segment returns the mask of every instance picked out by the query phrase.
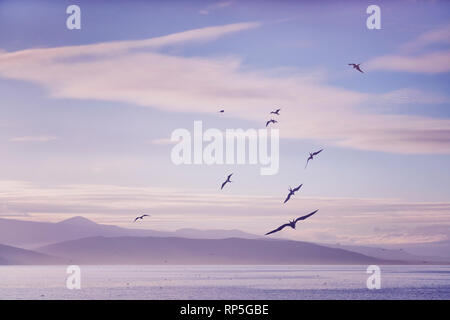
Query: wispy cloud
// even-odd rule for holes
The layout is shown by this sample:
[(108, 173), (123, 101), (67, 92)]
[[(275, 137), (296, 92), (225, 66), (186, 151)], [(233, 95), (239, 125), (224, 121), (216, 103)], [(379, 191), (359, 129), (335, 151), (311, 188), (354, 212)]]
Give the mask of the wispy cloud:
[(155, 139), (151, 140), (151, 143), (157, 145), (171, 145), (176, 144), (176, 141), (173, 141), (169, 138), (158, 138), (160, 139)]
[(53, 136), (22, 136), (20, 137), (14, 137), (9, 140), (11, 142), (47, 142), (55, 140), (59, 139), (58, 138)]
[[(53, 98), (91, 99), (123, 102), (170, 111), (204, 113), (215, 113), (214, 105), (226, 106), (228, 114), (257, 123), (264, 121), (261, 117), (261, 109), (271, 110), (275, 106), (281, 106), (289, 116), (283, 120), (282, 137), (289, 138), (320, 140), (324, 143), (359, 149), (401, 153), (450, 153), (450, 120), (418, 116), (367, 113), (370, 105), (378, 105), (385, 97), (348, 90), (325, 84), (323, 78), (310, 73), (282, 75), (271, 70), (257, 70), (245, 68), (238, 57), (181, 57), (158, 52), (158, 48), (168, 45), (213, 40), (228, 34), (257, 27), (259, 23), (251, 22), (198, 29), (140, 41), (111, 42), (89, 45), (42, 49), (34, 49), (0, 54), (0, 76), (34, 82), (45, 87)], [(149, 51), (134, 50), (148, 47)], [(301, 127), (296, 119), (303, 119)]]
[(434, 44), (450, 44), (450, 24), (439, 28), (435, 29), (425, 33), (421, 35), (415, 39), (404, 44), (400, 46), (401, 50), (407, 52), (412, 52), (420, 50)]
[(377, 96), (380, 103), (385, 105), (400, 104), (412, 104), (416, 103), (427, 104), (443, 104), (450, 103), (450, 97), (442, 94), (428, 92), (426, 91), (415, 89), (404, 88), (396, 90), (383, 94)]
[[(300, 240), (352, 243), (402, 243), (449, 239), (450, 213), (450, 202), (407, 202), (400, 199), (380, 198), (305, 197), (293, 198), (283, 209), (284, 214), (280, 218), (280, 197), (272, 197), (252, 195), (223, 195), (212, 189), (184, 190), (175, 188), (131, 187), (111, 185), (40, 185), (22, 181), (0, 181), (0, 215), (19, 216), (26, 213), (34, 220), (58, 221), (74, 215), (81, 215), (103, 223), (129, 226), (130, 218), (137, 212), (151, 212), (153, 220), (150, 229), (175, 229), (187, 227), (200, 228), (238, 229), (245, 225), (245, 231), (260, 234), (277, 225), (285, 219), (296, 217), (299, 213), (311, 211), (320, 208), (317, 219), (310, 219), (307, 224), (302, 224), (301, 230), (286, 230), (282, 236)], [(324, 239), (324, 232), (329, 235)]]
[(233, 1), (224, 1), (220, 2), (217, 2), (208, 6), (203, 9), (199, 11), (200, 14), (207, 15), (214, 11), (229, 7), (230, 6), (233, 4)]
[(388, 55), (376, 58), (365, 64), (367, 70), (382, 70), (397, 71), (417, 73), (431, 74), (446, 73), (450, 71), (450, 50), (443, 51), (440, 51), (418, 55), (413, 56), (397, 55)]
[[(446, 47), (450, 44), (450, 24), (446, 26), (430, 31), (419, 36), (415, 39), (399, 46), (400, 53), (378, 57), (368, 61), (365, 65), (367, 70), (382, 70), (406, 72), (416, 73), (433, 74), (446, 73), (450, 71), (450, 50), (441, 48)], [(428, 50), (433, 45), (440, 45), (441, 49)]]
[[(32, 58), (46, 62), (52, 61), (64, 63), (71, 63), (75, 60), (63, 60), (69, 58), (79, 58), (78, 61), (88, 60), (98, 58), (106, 58), (110, 55), (115, 56), (138, 49), (159, 49), (167, 46), (180, 45), (186, 43), (198, 43), (215, 40), (221, 37), (242, 31), (257, 28), (261, 26), (261, 22), (244, 22), (217, 26), (213, 26), (190, 30), (153, 38), (141, 40), (115, 41), (84, 45), (37, 49), (31, 49), (14, 52), (8, 52), (0, 49), (0, 59), (5, 62), (14, 63), (20, 63)], [(56, 59), (59, 55), (60, 59)]]

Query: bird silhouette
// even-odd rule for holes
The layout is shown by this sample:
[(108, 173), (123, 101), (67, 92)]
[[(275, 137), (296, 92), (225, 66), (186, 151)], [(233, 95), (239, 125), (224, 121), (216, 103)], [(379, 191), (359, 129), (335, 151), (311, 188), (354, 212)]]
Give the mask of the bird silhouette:
[(234, 173), (230, 174), (229, 174), (225, 182), (223, 182), (221, 186), (221, 191), (227, 183), (231, 183), (232, 181), (230, 179), (233, 174)]
[(313, 160), (314, 156), (318, 155), (319, 153), (323, 151), (323, 149), (320, 150), (312, 153), (309, 153), (309, 158), (308, 156), (307, 162), (305, 166), (305, 170), (310, 160)]
[(224, 109), (222, 109), (218, 112), (223, 113), (224, 113)]
[(278, 109), (274, 111), (269, 112), (271, 113), (269, 114), (274, 114), (279, 115), (279, 113), (281, 109)]
[(266, 122), (266, 127), (271, 123), (275, 124), (275, 123), (279, 122), (273, 119), (270, 120)]
[(293, 229), (297, 228), (296, 227), (296, 223), (301, 220), (304, 220), (311, 216), (315, 214), (318, 210), (316, 210), (312, 212), (304, 216), (303, 216), (291, 221), (288, 221), (290, 222), (283, 225), (282, 225), (276, 229), (273, 230), (265, 234), (266, 235), (267, 235), (280, 231), (286, 227), (290, 227)]
[(349, 64), (347, 64), (353, 67), (355, 69), (361, 72), (361, 73), (365, 73), (361, 70), (360, 65), (361, 64), (357, 64), (351, 63)]
[(139, 219), (143, 220), (144, 216), (145, 217), (150, 215), (145, 214), (144, 215), (136, 217), (133, 222), (135, 222)]
[(293, 189), (290, 186), (289, 191), (289, 193), (286, 198), (284, 202), (282, 203), (286, 203), (291, 197), (293, 195), (302, 187), (302, 184), (299, 185), (299, 186)]

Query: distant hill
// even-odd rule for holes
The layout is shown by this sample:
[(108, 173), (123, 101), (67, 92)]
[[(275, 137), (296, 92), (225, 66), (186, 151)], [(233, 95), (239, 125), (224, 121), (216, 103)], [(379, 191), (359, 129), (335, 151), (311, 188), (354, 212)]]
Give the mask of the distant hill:
[(443, 257), (422, 255), (418, 255), (412, 254), (402, 249), (392, 249), (368, 246), (344, 245), (335, 245), (323, 244), (326, 246), (334, 248), (338, 248), (354, 252), (359, 253), (373, 257), (386, 260), (400, 260), (408, 262), (418, 262), (423, 263), (427, 262), (432, 263), (450, 263), (450, 258)]
[(39, 248), (37, 251), (47, 254), (61, 257), (69, 260), (75, 264), (211, 264), (259, 264), (263, 265), (315, 264), (401, 264), (401, 261), (391, 261), (379, 259), (341, 249), (331, 248), (304, 242), (282, 240), (240, 239), (236, 238), (222, 239), (191, 239), (171, 237), (92, 237), (82, 239), (63, 242)]
[(0, 243), (0, 265), (45, 265), (58, 264), (65, 263), (65, 260), (48, 255), (10, 246), (2, 245)]
[(236, 229), (228, 230), (212, 229), (202, 230), (190, 228), (182, 228), (184, 229), (179, 229), (174, 232), (174, 236), (187, 238), (200, 239), (217, 239), (234, 238), (253, 239), (262, 238), (262, 236), (255, 235), (244, 232)]
[(407, 251), (415, 255), (427, 257), (430, 259), (434, 259), (435, 257), (439, 257), (443, 258), (447, 261), (450, 261), (450, 240), (443, 240), (445, 241), (423, 243), (403, 244), (391, 245), (390, 248), (400, 250)]
[[(123, 228), (117, 226), (98, 224), (88, 219), (81, 217), (74, 217), (57, 223), (26, 221), (7, 219), (0, 219), (0, 243), (4, 244), (32, 249), (36, 247), (58, 242), (72, 240), (89, 237), (100, 236), (110, 237), (129, 236), (146, 237), (144, 236), (163, 237), (169, 237), (174, 236), (190, 238), (210, 238), (214, 239), (219, 238), (235, 237), (246, 238), (257, 238), (258, 236), (253, 235), (237, 230), (207, 230), (183, 229), (173, 232), (165, 232), (161, 231)], [(151, 217), (143, 223), (151, 223)], [(134, 224), (130, 220), (130, 225)]]
[[(0, 254), (0, 264), (51, 264), (63, 261), (76, 262), (82, 264), (240, 264), (335, 264), (400, 263), (449, 263), (440, 259), (427, 259), (409, 254), (399, 249), (393, 250), (378, 248), (351, 246), (318, 245), (310, 243), (277, 239), (269, 239), (236, 230), (213, 230), (181, 229), (174, 232), (122, 228), (117, 226), (99, 224), (82, 217), (75, 217), (56, 223), (51, 223), (0, 219), (0, 240), (3, 250)], [(151, 218), (143, 222), (151, 224)], [(44, 257), (34, 250), (46, 254)], [(31, 250), (25, 250), (12, 247), (20, 247)], [(135, 225), (130, 220), (130, 226)]]

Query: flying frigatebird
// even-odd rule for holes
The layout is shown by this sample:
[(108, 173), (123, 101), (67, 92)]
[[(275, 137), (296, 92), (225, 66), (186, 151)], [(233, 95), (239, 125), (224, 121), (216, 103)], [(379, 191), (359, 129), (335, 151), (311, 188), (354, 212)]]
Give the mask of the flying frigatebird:
[(135, 222), (139, 219), (143, 220), (144, 216), (145, 217), (150, 215), (145, 214), (144, 215), (136, 217), (133, 222)]
[(309, 158), (308, 156), (307, 162), (305, 166), (305, 170), (310, 160), (313, 160), (314, 156), (318, 155), (319, 153), (323, 151), (323, 149), (320, 150), (312, 153), (309, 153)]
[(281, 109), (276, 109), (278, 110), (272, 111), (269, 113), (272, 114), (281, 115), (279, 113)]
[(291, 221), (288, 221), (290, 222), (283, 225), (282, 225), (276, 229), (273, 230), (265, 234), (266, 235), (267, 235), (280, 231), (286, 227), (290, 227), (293, 229), (297, 228), (296, 227), (296, 223), (301, 220), (304, 220), (311, 216), (315, 214), (318, 210), (316, 210), (312, 212), (304, 216), (303, 216)]
[(360, 65), (361, 64), (357, 64), (351, 63), (349, 64), (347, 64), (353, 67), (355, 69), (361, 72), (361, 73), (365, 73), (361, 70)]
[(231, 183), (232, 181), (230, 179), (233, 174), (234, 173), (230, 174), (229, 174), (225, 182), (223, 182), (221, 186), (221, 191), (227, 183)]
[(271, 123), (275, 124), (275, 123), (279, 122), (273, 119), (270, 120), (266, 122), (266, 127)]
[(295, 192), (297, 192), (302, 186), (302, 184), (299, 185), (299, 186), (293, 189), (290, 186), (289, 191), (289, 193), (286, 198), (284, 202), (282, 203), (286, 203), (289, 200), (291, 196), (295, 194)]

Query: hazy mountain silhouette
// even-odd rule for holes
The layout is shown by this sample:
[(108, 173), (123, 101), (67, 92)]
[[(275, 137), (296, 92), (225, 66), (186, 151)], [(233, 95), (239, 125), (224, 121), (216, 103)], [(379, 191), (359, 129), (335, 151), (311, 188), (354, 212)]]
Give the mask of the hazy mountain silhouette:
[(174, 235), (178, 237), (190, 238), (213, 239), (237, 238), (249, 239), (253, 239), (262, 238), (262, 236), (250, 234), (236, 229), (228, 230), (214, 229), (210, 229), (202, 230), (190, 228), (182, 228), (184, 229), (179, 229), (175, 231)]
[[(218, 264), (342, 264), (393, 263), (423, 263), (424, 261), (441, 263), (448, 262), (449, 259), (434, 259), (411, 255), (401, 249), (391, 250), (378, 248), (351, 246), (318, 245), (304, 242), (264, 238), (237, 230), (199, 230), (186, 228), (171, 232), (123, 228), (116, 226), (99, 224), (82, 217), (75, 217), (56, 223), (24, 221), (8, 219), (0, 219), (0, 244), (4, 244), (0, 253), (0, 264), (53, 264), (61, 261), (94, 264)], [(31, 249), (46, 254), (15, 248), (11, 246)], [(130, 226), (134, 225), (130, 220)]]
[(80, 227), (93, 227), (98, 225), (98, 224), (86, 218), (79, 216), (75, 216), (59, 222), (56, 224), (61, 225), (68, 225)]
[[(211, 238), (211, 239), (232, 237), (249, 238), (255, 238), (260, 237), (236, 230), (209, 230), (181, 229), (174, 232), (170, 232), (125, 228), (109, 225), (98, 224), (88, 219), (81, 217), (75, 217), (56, 223), (25, 221), (9, 219), (0, 219), (0, 243), (8, 245), (32, 249), (36, 247), (58, 242), (96, 236), (116, 237), (121, 236), (134, 236), (143, 237), (147, 236), (162, 237), (176, 236), (190, 238)], [(130, 219), (130, 227), (134, 226)], [(148, 224), (151, 225), (151, 221), (149, 220)]]
[(426, 261), (432, 263), (444, 263), (442, 262), (450, 263), (450, 258), (442, 257), (438, 256), (424, 255), (416, 255), (406, 251), (402, 249), (392, 249), (376, 247), (368, 246), (346, 245), (337, 245), (323, 244), (326, 246), (334, 248), (338, 248), (370, 256), (376, 258), (388, 260), (400, 260), (408, 262), (424, 262)]
[(446, 259), (446, 261), (450, 261), (450, 240), (444, 240), (444, 241), (421, 243), (405, 244), (398, 245), (400, 244), (388, 246), (391, 248), (405, 251), (406, 250), (412, 254), (427, 257), (431, 259), (435, 257), (440, 257)]
[(47, 254), (61, 257), (69, 260), (75, 264), (264, 264), (365, 264), (401, 264), (401, 261), (391, 261), (379, 259), (341, 249), (332, 248), (304, 242), (283, 240), (243, 239), (234, 238), (224, 239), (192, 239), (172, 237), (92, 237), (82, 239), (63, 242), (38, 248), (37, 251)]
[(32, 251), (5, 245), (0, 245), (0, 265), (39, 265), (60, 264), (68, 262), (63, 259), (58, 258), (48, 255)]

